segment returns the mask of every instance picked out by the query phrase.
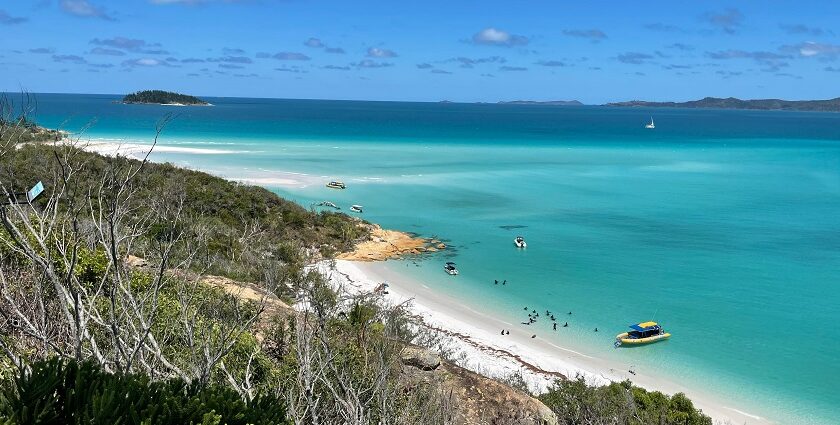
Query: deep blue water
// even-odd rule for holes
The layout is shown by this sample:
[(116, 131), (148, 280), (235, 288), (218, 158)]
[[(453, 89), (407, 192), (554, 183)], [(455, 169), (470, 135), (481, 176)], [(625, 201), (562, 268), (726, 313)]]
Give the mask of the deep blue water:
[[(840, 295), (840, 114), (783, 112), (330, 101), (209, 98), (214, 107), (175, 107), (113, 104), (114, 95), (38, 95), (37, 119), (41, 124), (78, 130), (95, 119), (85, 136), (148, 143), (156, 121), (168, 113), (178, 114), (164, 131), (161, 144), (172, 149), (156, 157), (233, 178), (255, 180), (307, 206), (327, 198), (342, 205), (365, 204), (365, 218), (385, 226), (445, 238), (455, 247), (415, 266), (406, 261), (404, 269), (433, 287), (473, 300), (475, 307), (517, 319), (523, 305), (556, 311), (575, 310), (571, 329), (561, 335), (543, 331), (558, 343), (665, 374), (688, 387), (718, 393), (739, 408), (788, 423), (828, 424), (840, 414), (837, 381), (840, 377), (840, 328), (837, 324)], [(628, 324), (654, 318), (675, 335), (669, 342), (639, 349), (612, 350), (612, 337)], [(440, 263), (452, 258), (463, 272), (455, 283), (440, 271)], [(510, 242), (520, 232), (528, 239), (528, 250), (517, 253)], [(333, 192), (322, 185), (330, 179), (343, 179), (350, 188)], [(642, 128), (652, 115), (658, 124), (654, 131)], [(503, 288), (487, 284), (497, 278), (512, 282)], [(592, 334), (594, 326), (609, 332)]]

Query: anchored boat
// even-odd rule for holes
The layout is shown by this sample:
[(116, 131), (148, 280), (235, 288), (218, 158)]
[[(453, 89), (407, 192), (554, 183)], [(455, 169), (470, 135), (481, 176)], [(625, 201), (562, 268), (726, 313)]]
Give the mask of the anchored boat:
[(450, 275), (458, 275), (458, 271), (456, 267), (454, 262), (447, 262), (444, 266), (444, 271)]
[(342, 209), (334, 203), (329, 201), (323, 201), (319, 203), (318, 202), (317, 206), (323, 206), (333, 208), (337, 210), (338, 210)]
[(326, 187), (336, 189), (346, 189), (346, 185), (342, 182), (340, 181), (332, 181), (328, 183), (327, 182)]
[(664, 331), (658, 323), (652, 321), (648, 321), (632, 325), (630, 325), (631, 331), (616, 335), (615, 348), (625, 344), (630, 345), (639, 345), (651, 343), (667, 339), (672, 335)]
[(352, 205), (349, 210), (357, 213), (362, 213), (363, 211), (363, 206), (359, 205)]
[(527, 244), (522, 236), (518, 236), (514, 239), (514, 243), (517, 248), (526, 248), (527, 246)]
[(651, 120), (650, 123), (645, 125), (645, 128), (648, 129), (655, 129), (655, 124), (653, 119), (651, 116)]

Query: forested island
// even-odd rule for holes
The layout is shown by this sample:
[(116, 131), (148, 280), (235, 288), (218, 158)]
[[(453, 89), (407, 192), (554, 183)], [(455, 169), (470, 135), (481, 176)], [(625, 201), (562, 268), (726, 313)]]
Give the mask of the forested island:
[(634, 107), (658, 107), (691, 108), (732, 109), (770, 110), (809, 111), (832, 112), (840, 112), (840, 98), (825, 100), (812, 100), (792, 101), (776, 99), (764, 99), (744, 100), (732, 97), (722, 98), (707, 97), (699, 100), (683, 102), (653, 102), (636, 100), (623, 102), (607, 103), (606, 106)]
[(209, 106), (211, 104), (194, 96), (159, 90), (143, 90), (123, 96), (122, 104), (150, 104), (173, 105), (190, 105)]

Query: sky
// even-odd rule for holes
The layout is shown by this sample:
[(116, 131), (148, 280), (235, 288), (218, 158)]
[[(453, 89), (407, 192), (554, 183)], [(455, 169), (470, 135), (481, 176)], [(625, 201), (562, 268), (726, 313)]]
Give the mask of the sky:
[(760, 1), (541, 1), (450, 0), (446, 1), (219, 0), (0, 0), (0, 91), (121, 94), (143, 89), (164, 89), (202, 96), (377, 100), (491, 102), (510, 100), (578, 100), (590, 104), (629, 100), (690, 100), (707, 96), (751, 98), (820, 99), (840, 97), (840, 0)]

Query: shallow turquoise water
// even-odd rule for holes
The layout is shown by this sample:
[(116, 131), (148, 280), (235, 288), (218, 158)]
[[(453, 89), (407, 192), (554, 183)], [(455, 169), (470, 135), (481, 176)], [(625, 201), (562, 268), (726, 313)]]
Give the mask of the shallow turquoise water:
[[(788, 423), (829, 424), (840, 414), (840, 398), (836, 390), (840, 372), (840, 328), (836, 324), (840, 291), (840, 114), (731, 111), (615, 109), (608, 108), (267, 100), (261, 99), (209, 99), (218, 106), (207, 109), (111, 104), (115, 96), (38, 95), (38, 121), (75, 130), (95, 118), (89, 137), (149, 141), (156, 120), (169, 111), (180, 114), (164, 132), (163, 145), (232, 150), (230, 154), (166, 153), (157, 158), (236, 177), (274, 176), (276, 171), (304, 173), (304, 187), (275, 186), (271, 188), (306, 205), (328, 198), (341, 205), (364, 204), (366, 219), (391, 227), (444, 238), (455, 248), (422, 261), (395, 263), (432, 286), (462, 296), (478, 308), (520, 321), (523, 306), (559, 312), (573, 310), (570, 327), (555, 337), (544, 322), (536, 330), (562, 344), (636, 365), (637, 369), (656, 369), (686, 386), (721, 394), (736, 407)], [(638, 349), (613, 350), (612, 338), (628, 324), (654, 318), (675, 335), (669, 342)], [(450, 259), (457, 262), (462, 274), (455, 280), (442, 273), (441, 263)], [(343, 179), (350, 188), (338, 192), (322, 186), (329, 178)], [(530, 246), (524, 252), (513, 249), (512, 238), (524, 234)], [(658, 125), (654, 132), (641, 128), (652, 113)], [(493, 279), (508, 279), (509, 285), (493, 286)]]

